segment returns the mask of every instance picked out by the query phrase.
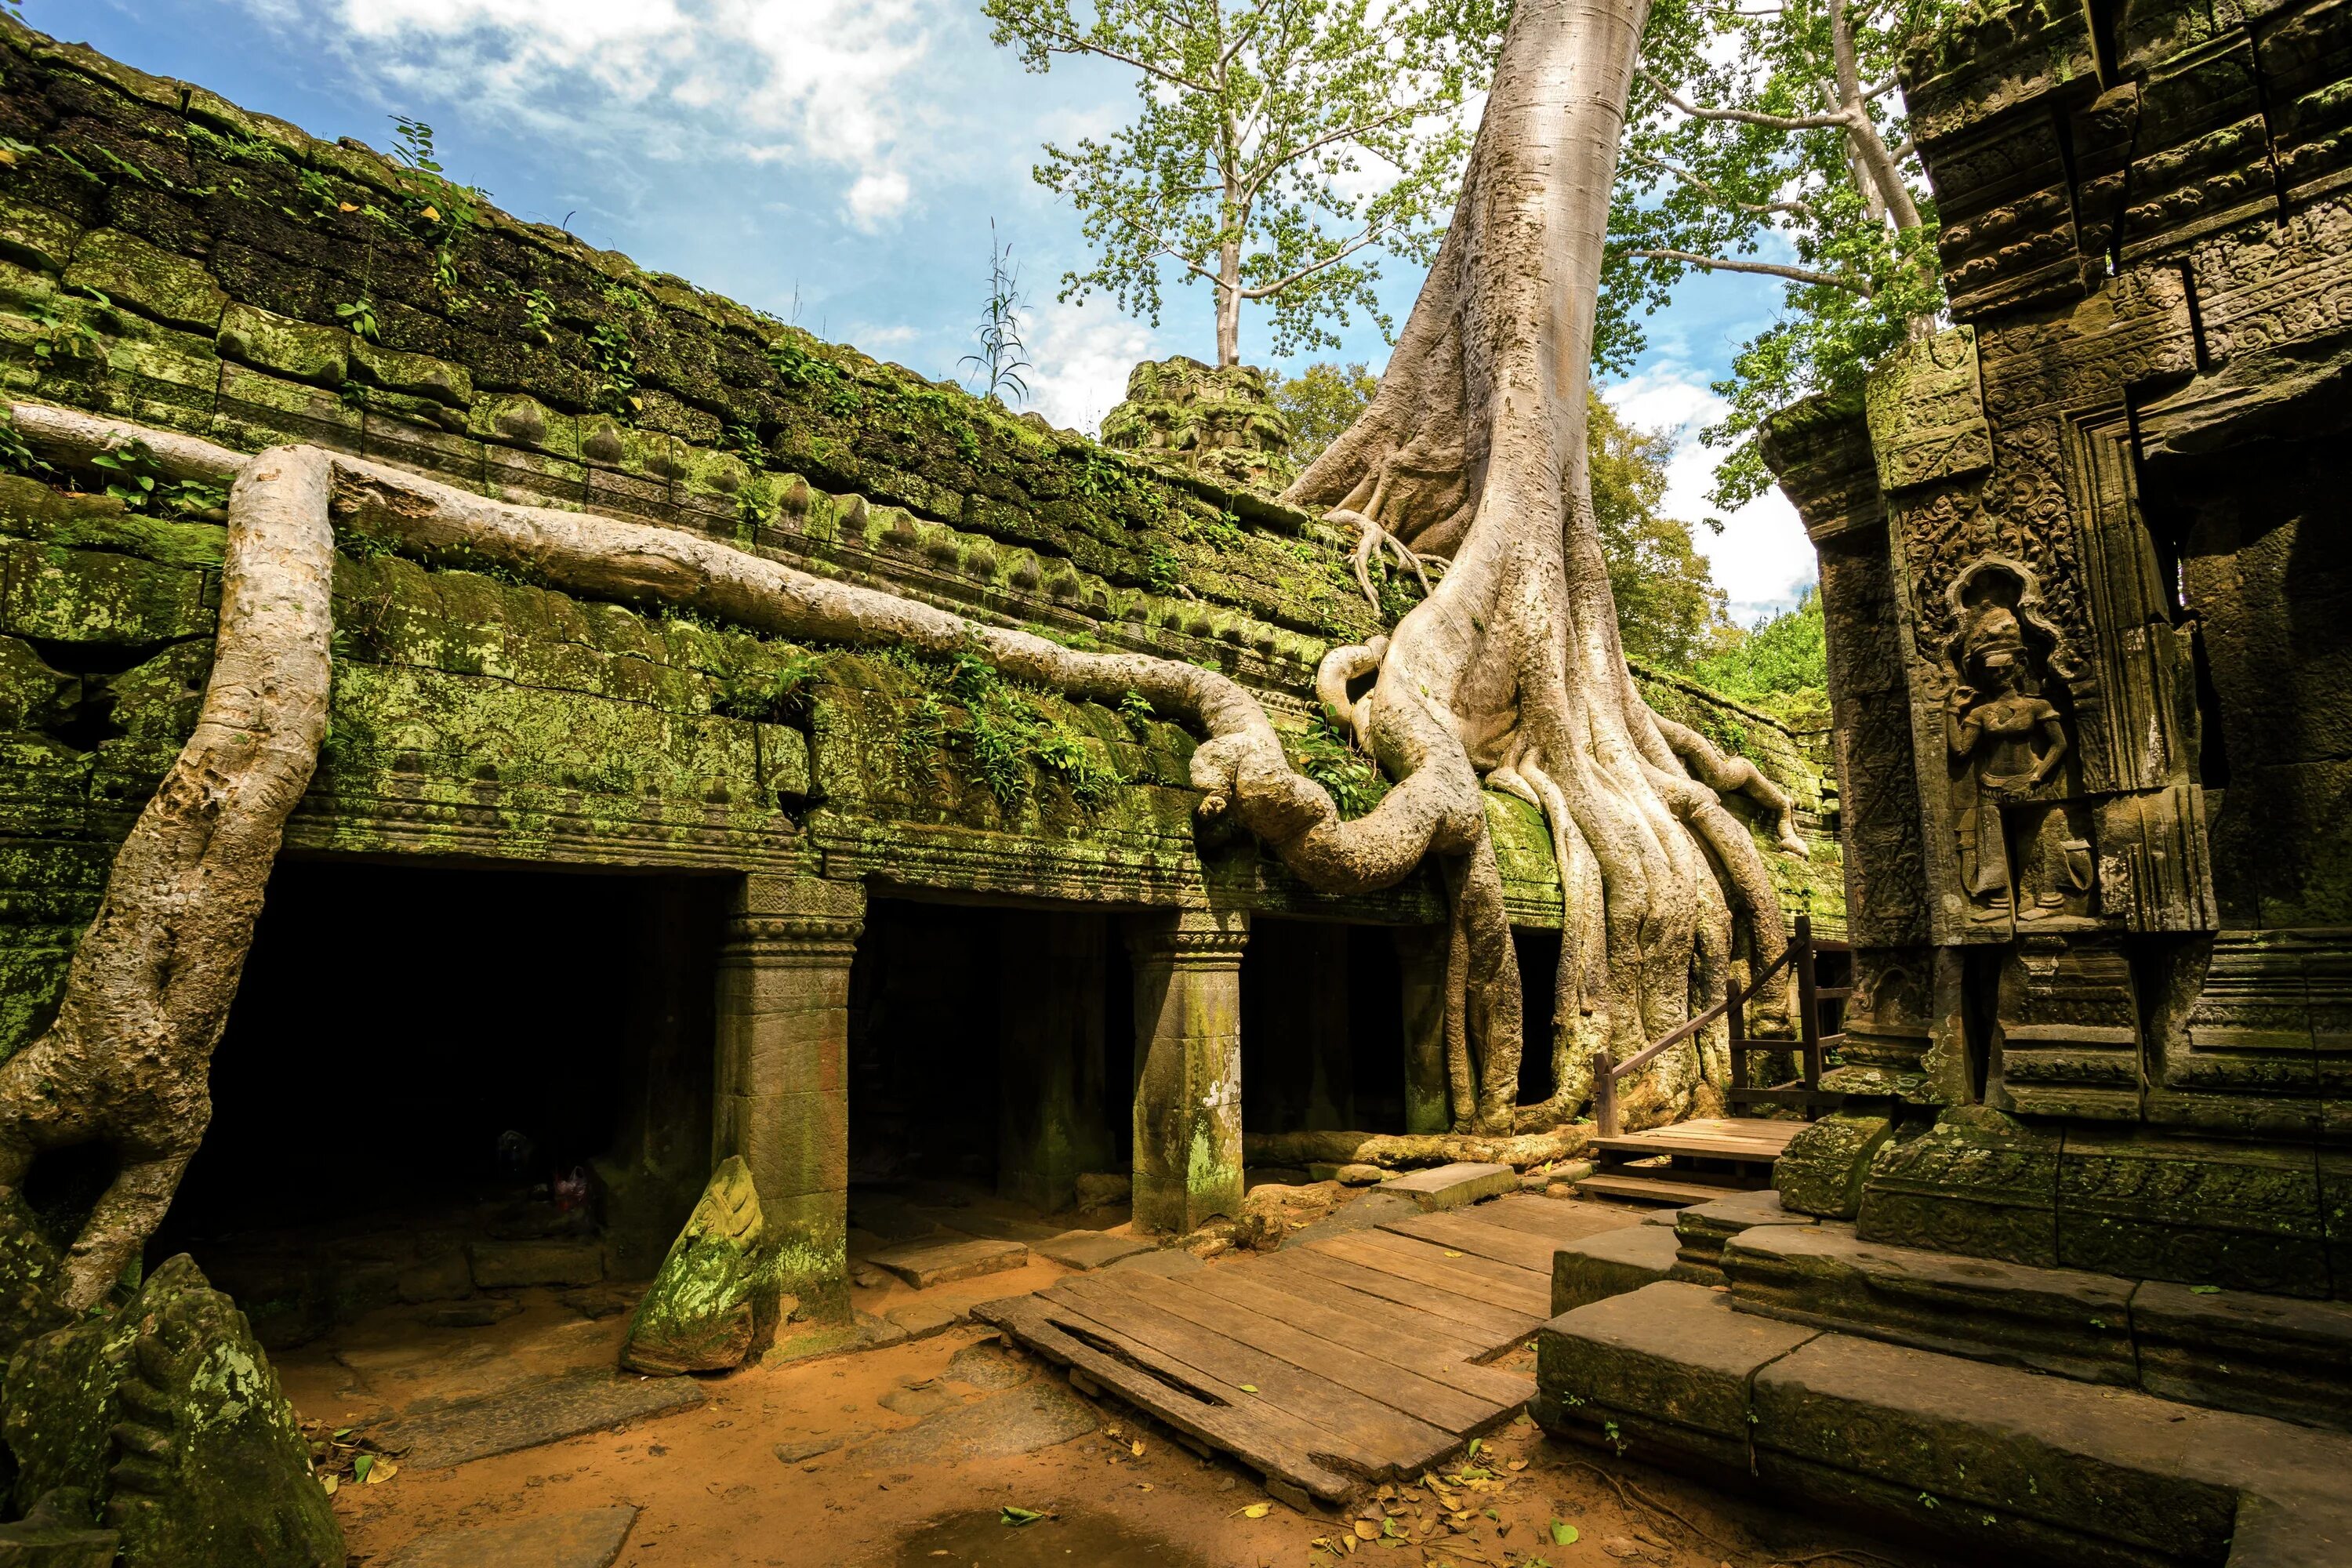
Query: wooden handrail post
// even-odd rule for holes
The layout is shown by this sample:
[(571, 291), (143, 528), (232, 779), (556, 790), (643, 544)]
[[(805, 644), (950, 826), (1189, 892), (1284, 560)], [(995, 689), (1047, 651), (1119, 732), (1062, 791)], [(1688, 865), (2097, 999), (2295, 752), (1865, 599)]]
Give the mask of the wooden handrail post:
[(1605, 1046), (1593, 1054), (1591, 1060), (1593, 1076), (1592, 1088), (1596, 1127), (1600, 1137), (1616, 1137), (1619, 1132), (1614, 1060), (1611, 1050)]
[(1807, 1089), (1818, 1089), (1822, 1074), (1822, 1065), (1815, 956), (1812, 944), (1810, 915), (1801, 913), (1795, 917), (1796, 960), (1803, 1078)]

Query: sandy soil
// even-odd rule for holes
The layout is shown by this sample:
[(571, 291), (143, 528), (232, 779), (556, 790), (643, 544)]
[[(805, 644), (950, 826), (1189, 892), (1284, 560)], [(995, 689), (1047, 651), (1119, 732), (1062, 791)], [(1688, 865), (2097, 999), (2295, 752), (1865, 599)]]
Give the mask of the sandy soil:
[[(1382, 1564), (1608, 1565), (1926, 1564), (1934, 1560), (1747, 1503), (1601, 1454), (1549, 1441), (1524, 1419), (1492, 1440), (1475, 1463), (1493, 1477), (1435, 1491), (1417, 1483), (1395, 1489), (1361, 1521), (1307, 1517), (1270, 1500), (1244, 1468), (1197, 1457), (1134, 1413), (1098, 1402), (1094, 1433), (1017, 1458), (874, 1464), (851, 1445), (991, 1395), (947, 1376), (952, 1356), (995, 1335), (967, 1326), (924, 1341), (707, 1379), (708, 1404), (677, 1415), (438, 1471), (404, 1468), (383, 1484), (344, 1486), (335, 1501), (357, 1561), (379, 1560), (423, 1532), (627, 1501), (644, 1510), (618, 1561), (625, 1568), (682, 1568), (1088, 1563), (1108, 1568), (1318, 1568), (1362, 1551)], [(399, 1408), (478, 1396), (547, 1373), (612, 1363), (627, 1318), (585, 1319), (549, 1291), (526, 1291), (522, 1312), (494, 1327), (443, 1331), (418, 1326), (414, 1310), (381, 1313), (335, 1338), (278, 1357), (281, 1378), (303, 1416), (349, 1425)], [(1038, 1261), (1022, 1269), (922, 1292), (924, 1301), (971, 1301), (1045, 1287), (1064, 1271)], [(877, 1313), (918, 1298), (897, 1283), (856, 1292), (860, 1310)], [(845, 1438), (841, 1449), (784, 1463), (775, 1450), (832, 1435)], [(1007, 1505), (1046, 1516), (1017, 1529), (999, 1522)], [(1067, 1389), (1052, 1368), (1028, 1362), (1034, 1379)], [(1572, 1544), (1556, 1542), (1553, 1521), (1576, 1532)]]

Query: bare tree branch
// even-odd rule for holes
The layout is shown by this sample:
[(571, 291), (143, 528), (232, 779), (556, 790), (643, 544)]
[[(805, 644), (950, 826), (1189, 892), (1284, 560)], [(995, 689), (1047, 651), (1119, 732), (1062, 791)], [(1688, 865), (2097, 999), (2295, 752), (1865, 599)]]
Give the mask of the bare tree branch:
[(1336, 252), (1299, 268), (1276, 282), (1241, 290), (1242, 298), (1253, 300), (1266, 298), (1343, 260), (1348, 257), (1378, 242), (1384, 232), (1381, 225), (1368, 228)]
[(1090, 54), (1124, 63), (1157, 79), (1196, 92), (1211, 92), (1212, 89), (1181, 74), (1171, 72), (1139, 57), (1097, 42), (1056, 29), (1045, 29), (1047, 37), (1057, 41), (1050, 52), (1071, 54)]
[(1640, 73), (1666, 102), (1689, 117), (1704, 121), (1744, 123), (1789, 132), (1820, 129), (1850, 129), (1851, 121), (1843, 112), (1813, 116), (1780, 116), (1743, 110), (1705, 108), (1688, 102), (1646, 68)]
[(1811, 215), (1811, 207), (1802, 201), (1779, 201), (1765, 203), (1750, 203), (1729, 195), (1698, 174), (1666, 160), (1629, 149), (1622, 155), (1632, 161), (1660, 169), (1672, 174), (1718, 205), (1750, 214), (1787, 213), (1795, 216)]
[(1705, 268), (1775, 277), (1805, 284), (1839, 289), (1867, 298), (1874, 297), (1874, 290), (1866, 279), (1835, 275), (1789, 265), (1707, 257), (1680, 250), (1639, 248), (1627, 250), (1622, 254), (1638, 258), (1671, 261)]

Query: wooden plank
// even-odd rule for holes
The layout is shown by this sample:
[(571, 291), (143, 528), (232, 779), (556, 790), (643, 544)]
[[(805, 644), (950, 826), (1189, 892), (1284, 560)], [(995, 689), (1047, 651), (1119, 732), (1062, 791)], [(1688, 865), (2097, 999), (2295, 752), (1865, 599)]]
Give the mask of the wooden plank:
[[(1294, 1271), (1268, 1268), (1252, 1272), (1240, 1266), (1226, 1266), (1185, 1278), (1187, 1287), (1293, 1324), (1323, 1339), (1359, 1351), (1391, 1366), (1412, 1372), (1501, 1408), (1514, 1409), (1533, 1393), (1532, 1382), (1522, 1375), (1469, 1363), (1475, 1347), (1434, 1330), (1444, 1321)], [(1283, 1289), (1286, 1278), (1294, 1289)]]
[(1477, 1335), (1482, 1342), (1479, 1357), (1489, 1356), (1533, 1330), (1525, 1315), (1496, 1306), (1492, 1302), (1425, 1285), (1309, 1248), (1286, 1249), (1285, 1258), (1297, 1251), (1295, 1268), (1300, 1274), (1321, 1277), (1330, 1282), (1454, 1322), (1459, 1332)]
[[(1106, 1275), (1072, 1276), (1043, 1293), (1049, 1303), (1065, 1306), (1124, 1338), (1142, 1353), (1178, 1373), (1207, 1378), (1236, 1391), (1248, 1383), (1261, 1401), (1323, 1432), (1329, 1452), (1352, 1459), (1371, 1475), (1392, 1475), (1434, 1462), (1456, 1445), (1450, 1434), (1223, 1333), (1194, 1324), (1138, 1293), (1124, 1289), (1118, 1270)], [(1141, 1276), (1145, 1289), (1173, 1282)]]
[(1156, 1280), (1114, 1273), (1104, 1278), (1105, 1286), (1134, 1294), (1152, 1307), (1286, 1362), (1302, 1371), (1447, 1433), (1461, 1434), (1482, 1429), (1507, 1406), (1443, 1384), (1300, 1327), (1293, 1311), (1288, 1322), (1231, 1299), (1198, 1289), (1187, 1279)]
[(1585, 1178), (1578, 1184), (1580, 1189), (1607, 1195), (1681, 1206), (1708, 1202), (1735, 1194), (1740, 1189), (1642, 1176), (1598, 1175)]
[(1639, 1217), (1618, 1206), (1545, 1197), (1512, 1196), (1462, 1211), (1464, 1217), (1519, 1230), (1563, 1244), (1639, 1222)]
[(1447, 1258), (1438, 1247), (1375, 1230), (1329, 1237), (1310, 1244), (1309, 1247), (1383, 1271), (1478, 1300), (1540, 1321), (1549, 1314), (1549, 1274), (1513, 1267), (1485, 1258)]
[(1503, 1226), (1486, 1225), (1451, 1214), (1432, 1214), (1382, 1223), (1380, 1229), (1431, 1243), (1446, 1251), (1489, 1259), (1549, 1277), (1559, 1243)]
[(1311, 1256), (1295, 1247), (1270, 1257), (1248, 1259), (1185, 1276), (1197, 1288), (1218, 1289), (1227, 1281), (1246, 1281), (1255, 1295), (1278, 1291), (1286, 1300), (1322, 1301), (1370, 1325), (1399, 1334), (1430, 1360), (1444, 1365), (1475, 1361), (1490, 1349), (1494, 1335), (1455, 1320), (1350, 1288), (1300, 1264)]
[(1161, 1379), (1069, 1331), (1081, 1325), (1056, 1321), (1057, 1310), (1039, 1296), (1018, 1296), (979, 1304), (972, 1309), (973, 1318), (997, 1326), (1022, 1345), (1075, 1371), (1185, 1435), (1236, 1455), (1272, 1481), (1284, 1483), (1327, 1505), (1341, 1505), (1354, 1494), (1359, 1483), (1316, 1450), (1319, 1434), (1238, 1390), (1223, 1390), (1211, 1379), (1196, 1388)]

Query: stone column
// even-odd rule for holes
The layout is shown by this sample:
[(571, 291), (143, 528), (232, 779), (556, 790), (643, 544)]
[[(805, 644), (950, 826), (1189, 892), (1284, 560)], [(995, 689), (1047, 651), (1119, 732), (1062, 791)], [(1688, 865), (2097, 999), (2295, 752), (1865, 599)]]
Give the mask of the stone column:
[(1148, 1229), (1186, 1233), (1215, 1215), (1240, 1215), (1244, 1190), (1240, 1084), (1240, 965), (1248, 933), (1248, 912), (1237, 910), (1188, 910), (1135, 918), (1128, 931), (1134, 977), (1137, 1058), (1134, 1116), (1133, 1210), (1136, 1224)]
[(1116, 1152), (1105, 1087), (1105, 976), (1108, 918), (1097, 912), (1002, 912), (999, 917), (998, 1193), (1049, 1213), (1069, 1206), (1076, 1196), (1078, 1174), (1109, 1169)]
[(1445, 981), (1448, 933), (1444, 926), (1397, 928), (1393, 932), (1401, 984), (1405, 1064), (1405, 1131), (1413, 1134), (1441, 1134), (1450, 1131), (1449, 1086), (1444, 1041)]
[(713, 1163), (740, 1153), (751, 1169), (771, 1241), (779, 1247), (780, 1288), (800, 1299), (803, 1317), (845, 1317), (847, 1310), (845, 1246), (848, 1118), (846, 1050), (850, 967), (863, 922), (865, 895), (859, 884), (818, 879), (755, 875), (746, 878), (731, 904), (718, 970)]

